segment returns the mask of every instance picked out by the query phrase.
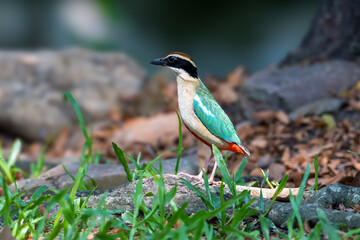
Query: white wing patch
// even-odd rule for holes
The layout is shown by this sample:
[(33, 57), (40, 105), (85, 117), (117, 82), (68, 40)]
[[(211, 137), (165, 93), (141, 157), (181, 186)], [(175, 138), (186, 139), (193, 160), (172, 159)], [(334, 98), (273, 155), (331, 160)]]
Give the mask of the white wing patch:
[(194, 98), (195, 103), (196, 101), (197, 106), (201, 108), (205, 114), (214, 118), (215, 118), (215, 115), (208, 109), (206, 107), (201, 101), (201, 100), (198, 95), (197, 93)]

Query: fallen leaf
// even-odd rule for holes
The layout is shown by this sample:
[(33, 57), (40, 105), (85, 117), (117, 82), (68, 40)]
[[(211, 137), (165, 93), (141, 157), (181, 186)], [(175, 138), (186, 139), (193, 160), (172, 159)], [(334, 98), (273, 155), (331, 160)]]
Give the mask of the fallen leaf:
[(271, 110), (264, 110), (266, 111), (262, 111), (254, 113), (252, 117), (255, 119), (260, 121), (267, 122), (274, 118), (275, 118), (276, 114), (276, 112)]
[(281, 158), (281, 162), (282, 162), (284, 163), (289, 161), (290, 159), (290, 148), (288, 147), (286, 147), (283, 153)]
[(356, 213), (360, 213), (360, 204), (357, 204), (353, 206), (353, 210), (354, 209)]
[(302, 179), (303, 175), (300, 171), (300, 170), (296, 168), (297, 169), (293, 169), (289, 176), (291, 177), (296, 186), (300, 186)]
[(338, 183), (342, 177), (343, 178), (345, 175), (345, 173), (343, 172), (341, 172), (333, 177), (328, 177), (319, 179), (319, 184), (324, 185), (329, 185), (334, 183)]
[(356, 187), (360, 187), (360, 171), (358, 172), (357, 172), (351, 184), (351, 186)]
[(308, 234), (310, 234), (310, 233), (312, 229), (309, 224), (309, 221), (311, 220), (307, 219), (306, 219), (303, 225), (304, 227), (305, 232)]
[(290, 120), (287, 114), (283, 111), (278, 111), (277, 113), (276, 111), (276, 116), (277, 120), (278, 120), (282, 123), (286, 125), (290, 123)]
[(358, 162), (356, 158), (352, 157), (350, 157), (350, 159), (354, 168), (359, 171), (360, 171), (360, 162)]
[(340, 203), (338, 207), (339, 210), (345, 212), (346, 210), (346, 208), (343, 203)]
[(233, 87), (241, 87), (244, 83), (245, 81), (248, 77), (250, 72), (249, 69), (243, 66), (239, 66), (237, 67), (227, 75), (227, 83)]
[(250, 143), (253, 147), (264, 148), (266, 147), (268, 143), (267, 144), (267, 140), (261, 137), (258, 137), (251, 141), (251, 143)]
[(340, 160), (331, 160), (329, 164), (327, 166), (330, 171), (333, 175), (336, 175), (340, 172), (336, 169), (340, 163)]
[(238, 94), (235, 91), (229, 84), (224, 83), (222, 84), (218, 84), (216, 91), (213, 95), (216, 100), (226, 106), (230, 105), (236, 102), (238, 98)]
[(253, 136), (255, 132), (255, 131), (253, 127), (250, 122), (244, 122), (242, 123), (235, 126), (237, 127), (235, 127), (240, 139), (243, 140)]

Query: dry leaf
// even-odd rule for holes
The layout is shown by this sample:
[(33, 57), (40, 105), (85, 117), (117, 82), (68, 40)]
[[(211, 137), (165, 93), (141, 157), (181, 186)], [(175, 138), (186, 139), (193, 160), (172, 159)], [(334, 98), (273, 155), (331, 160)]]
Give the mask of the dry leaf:
[(259, 120), (260, 121), (267, 122), (274, 118), (276, 116), (276, 112), (271, 110), (264, 110), (266, 111), (262, 111), (254, 113), (252, 117), (255, 119)]
[(338, 207), (339, 210), (345, 212), (346, 210), (346, 208), (343, 203), (340, 203)]
[(353, 206), (353, 210), (354, 209), (356, 213), (360, 213), (360, 204), (357, 204)]
[(250, 143), (253, 147), (264, 148), (267, 146), (267, 140), (263, 138), (259, 137), (251, 141), (251, 143)]
[(283, 111), (279, 111), (277, 112), (276, 113), (276, 118), (282, 123), (286, 125), (290, 123), (290, 120), (287, 114)]
[(320, 178), (319, 180), (319, 184), (325, 185), (329, 185), (334, 183), (338, 183), (345, 175), (345, 173), (341, 172), (340, 173), (334, 176), (335, 177), (330, 177)]
[(286, 147), (282, 155), (281, 160), (283, 163), (288, 162), (290, 159), (290, 148), (288, 147)]

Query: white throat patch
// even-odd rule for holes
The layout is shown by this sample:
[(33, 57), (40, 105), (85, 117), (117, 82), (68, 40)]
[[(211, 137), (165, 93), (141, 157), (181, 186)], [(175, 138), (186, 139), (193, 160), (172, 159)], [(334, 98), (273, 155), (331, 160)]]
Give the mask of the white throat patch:
[(185, 80), (189, 79), (190, 80), (195, 80), (196, 78), (191, 77), (187, 72), (182, 69), (178, 68), (171, 67), (169, 66), (165, 66), (170, 69), (179, 77), (183, 78)]

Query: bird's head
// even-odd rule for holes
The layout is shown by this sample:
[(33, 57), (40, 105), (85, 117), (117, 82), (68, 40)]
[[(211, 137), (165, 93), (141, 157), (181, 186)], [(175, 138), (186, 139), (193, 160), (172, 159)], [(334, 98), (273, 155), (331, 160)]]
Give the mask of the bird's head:
[(198, 78), (197, 69), (196, 65), (195, 64), (187, 54), (179, 52), (173, 52), (164, 57), (156, 59), (151, 62), (151, 64), (164, 66), (170, 69), (176, 73), (178, 75), (179, 75), (184, 78)]

